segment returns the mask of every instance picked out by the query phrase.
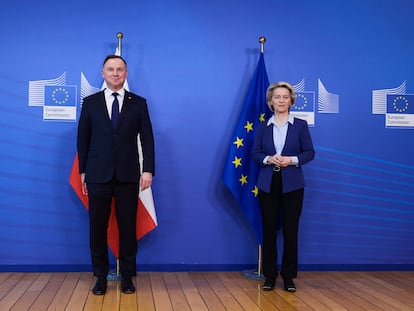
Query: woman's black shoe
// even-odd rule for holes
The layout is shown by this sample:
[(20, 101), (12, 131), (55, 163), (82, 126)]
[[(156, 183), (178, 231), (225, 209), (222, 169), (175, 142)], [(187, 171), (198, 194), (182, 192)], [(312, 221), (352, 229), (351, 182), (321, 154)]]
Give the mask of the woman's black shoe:
[(273, 290), (274, 286), (274, 281), (268, 280), (266, 279), (263, 285), (262, 284), (262, 289), (265, 291), (269, 291)]
[(296, 287), (292, 279), (288, 279), (284, 280), (284, 290), (285, 290), (291, 293), (296, 292)]

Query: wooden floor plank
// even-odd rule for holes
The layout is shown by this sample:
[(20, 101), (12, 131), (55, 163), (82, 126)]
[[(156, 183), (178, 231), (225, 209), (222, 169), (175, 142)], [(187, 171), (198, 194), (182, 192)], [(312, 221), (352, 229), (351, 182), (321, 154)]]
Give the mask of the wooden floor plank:
[(189, 274), (190, 273), (184, 272), (182, 273), (177, 273), (176, 275), (179, 282), (180, 287), (181, 287), (191, 309), (199, 311), (208, 311), (208, 308), (194, 283), (191, 278)]
[[(242, 306), (239, 303), (234, 297), (231, 292), (234, 288), (227, 288), (219, 278), (220, 272), (204, 272), (203, 275), (207, 281), (210, 286), (218, 297), (224, 306), (228, 310), (244, 310)], [(235, 285), (230, 286), (234, 287)]]
[[(120, 280), (112, 280), (107, 282), (107, 291), (103, 298), (102, 310), (105, 311), (115, 310), (119, 310), (121, 302)], [(90, 296), (94, 296), (91, 291), (89, 294)]]
[[(278, 305), (273, 303), (272, 300), (275, 300), (275, 296), (268, 292), (263, 291), (261, 288), (263, 281), (261, 280), (250, 279), (242, 274), (243, 273), (237, 272), (239, 273), (231, 274), (235, 282), (239, 282), (239, 286), (245, 293), (249, 297), (261, 308), (261, 310), (289, 310), (288, 306), (284, 309), (283, 309)], [(269, 299), (270, 296), (274, 299)]]
[[(293, 294), (306, 304), (306, 306), (302, 306), (303, 310), (309, 308), (312, 310), (329, 310), (329, 308), (326, 304), (325, 300), (323, 296), (315, 295), (314, 291), (312, 291), (313, 284), (317, 282), (312, 276), (313, 275), (307, 276), (303, 274), (301, 272), (296, 280), (295, 278), (295, 283), (298, 289), (299, 290)], [(306, 283), (305, 280), (308, 280), (309, 283)], [(282, 282), (280, 282), (282, 287)], [(282, 288), (279, 290), (283, 290)]]
[[(87, 293), (86, 300), (84, 306), (82, 310), (85, 311), (89, 311), (102, 310), (104, 298), (106, 298), (106, 295), (93, 295), (90, 287), (88, 291), (87, 289)], [(96, 278), (91, 275), (91, 287), (93, 287), (95, 282), (96, 282)], [(108, 296), (111, 296), (110, 290), (111, 284), (110, 286), (110, 282), (108, 282)], [(116, 310), (118, 309), (113, 309)]]
[(96, 296), (90, 292), (95, 280), (91, 272), (81, 273), (77, 272), (67, 273), (0, 273), (0, 311), (7, 311), (84, 310), (137, 311), (176, 310), (183, 311), (189, 310), (202, 311), (212, 310), (216, 311), (233, 310), (255, 311), (280, 310), (286, 311), (295, 310), (350, 310), (354, 311), (365, 310), (391, 310), (414, 311), (414, 271), (369, 272), (360, 271), (356, 272), (300, 272), (295, 282), (299, 291), (293, 294), (282, 290), (282, 279), (278, 277), (274, 290), (266, 292), (261, 289), (262, 280), (249, 279), (240, 272), (140, 272), (134, 280), (137, 288), (136, 293), (127, 295), (121, 293), (119, 281), (108, 281), (108, 289), (106, 295)]
[[(120, 299), (119, 310), (126, 311), (136, 311), (137, 309), (137, 292), (130, 294), (125, 294), (121, 293), (120, 282), (118, 282), (118, 288), (117, 292), (119, 293), (120, 297)], [(136, 278), (133, 278), (133, 282), (136, 286)]]
[(222, 282), (229, 290), (233, 296), (245, 310), (260, 311), (261, 307), (257, 304), (255, 300), (251, 299), (248, 295), (245, 294), (244, 290), (239, 286), (242, 281), (242, 274), (233, 272), (229, 272), (227, 273), (220, 273), (218, 276)]
[[(335, 276), (334, 272), (331, 272), (324, 277), (318, 276), (320, 275), (316, 273), (306, 272), (300, 274), (304, 284), (304, 291), (308, 291), (308, 286), (312, 288), (315, 283), (326, 282), (328, 278), (331, 291), (330, 298), (334, 299), (336, 302), (342, 306), (345, 306), (348, 310), (357, 311), (374, 310), (377, 308), (372, 304), (360, 297), (355, 293), (350, 294), (352, 289), (347, 283), (340, 280)], [(300, 287), (298, 293), (302, 294), (302, 290)]]
[(203, 273), (199, 272), (190, 272), (189, 275), (190, 276), (192, 281), (197, 288), (200, 295), (207, 306), (209, 310), (220, 311), (225, 311), (226, 309), (214, 291), (205, 278), (204, 279)]
[[(282, 286), (280, 278), (277, 278), (275, 286), (272, 291), (263, 291), (262, 288), (263, 281), (250, 280), (251, 290), (259, 291), (260, 295), (257, 299), (263, 300), (267, 307), (270, 302), (273, 306), (271, 310), (295, 311), (293, 310), (310, 310), (307, 306), (302, 303), (298, 303), (297, 298), (288, 296), (293, 294), (287, 293), (290, 295), (285, 295), (282, 291)], [(287, 300), (291, 300), (293, 304), (292, 304)], [(266, 308), (265, 311), (270, 309)]]
[[(365, 308), (361, 308), (353, 302), (353, 297), (341, 294), (348, 290), (343, 288), (340, 283), (335, 282), (335, 278), (330, 274), (304, 273), (300, 273), (298, 281), (298, 293), (300, 296), (302, 289), (316, 299), (328, 309), (339, 310), (366, 310)], [(307, 303), (310, 301), (304, 298)]]
[(56, 311), (65, 310), (67, 304), (71, 296), (73, 291), (77, 284), (81, 274), (80, 272), (71, 272), (66, 275), (66, 276), (64, 280), (58, 290), (47, 310), (50, 311)]
[[(352, 279), (348, 281), (352, 288), (352, 292), (358, 292), (360, 296), (367, 300), (376, 306), (377, 310), (385, 310), (389, 311), (398, 310), (402, 310), (397, 308), (396, 308), (391, 304), (387, 302), (387, 296), (383, 292), (379, 292), (373, 289), (368, 287), (366, 283), (363, 282), (366, 280), (356, 273), (353, 272)], [(337, 275), (344, 281), (349, 275), (346, 276), (347, 272), (338, 272)]]
[(373, 275), (369, 274), (365, 274), (365, 276), (372, 286), (378, 288), (379, 290), (384, 289), (387, 291), (387, 295), (394, 298), (403, 303), (409, 303), (412, 299), (414, 292), (409, 288), (414, 289), (412, 281), (411, 282), (411, 286), (407, 286), (398, 282), (398, 280), (394, 280), (392, 274), (385, 272), (378, 272)]
[(67, 273), (52, 273), (50, 279), (46, 285), (39, 294), (37, 298), (32, 305), (29, 310), (32, 311), (42, 311), (46, 310), (51, 303), (55, 296), (65, 279)]
[(136, 279), (137, 295), (136, 294), (137, 304), (138, 310), (147, 311), (155, 311), (155, 306), (153, 294), (152, 290), (151, 285), (150, 277), (148, 272), (138, 272), (137, 275)]
[[(3, 298), (0, 302), (0, 310), (10, 310), (30, 286), (39, 275), (38, 273), (25, 273), (22, 278), (19, 276), (15, 281), (17, 282), (15, 283), (9, 283), (11, 284), (9, 285), (14, 284), (13, 288), (10, 288), (8, 292)], [(13, 279), (12, 276), (11, 279)]]
[(160, 310), (171, 311), (173, 310), (166, 286), (164, 282), (164, 280), (161, 273), (153, 272), (149, 272), (151, 283), (154, 298), (155, 308), (156, 310)]
[[(350, 309), (343, 304), (341, 304), (340, 297), (337, 296), (334, 287), (334, 283), (330, 282), (329, 278), (305, 278), (301, 277), (296, 281), (298, 292), (294, 294), (300, 297), (300, 293), (303, 287), (307, 289), (305, 291), (321, 304), (328, 310), (332, 310), (345, 311)], [(305, 301), (303, 297), (303, 301)]]
[(4, 298), (23, 278), (25, 274), (23, 273), (6, 273), (7, 277), (3, 279), (5, 280), (0, 284), (0, 306), (7, 301), (7, 297), (5, 300)]
[(11, 272), (3, 272), (1, 273), (0, 274), (0, 285), (12, 275), (14, 274)]
[(126, 311), (136, 311), (137, 309), (137, 305), (136, 300), (137, 302), (136, 293), (133, 294), (121, 294), (121, 298), (119, 308), (119, 310)]
[(312, 310), (314, 309), (311, 307), (300, 298), (301, 297), (296, 294), (298, 293), (290, 293), (286, 291), (280, 289), (275, 291), (277, 296), (277, 298), (275, 299), (281, 300), (283, 299), (289, 306), (290, 310), (293, 306), (293, 310), (301, 310), (305, 311)]
[(92, 273), (81, 273), (81, 274), (77, 283), (73, 291), (69, 301), (67, 305), (67, 310), (82, 310), (84, 307), (89, 293), (92, 285), (93, 279)]
[(183, 291), (177, 278), (176, 273), (172, 272), (163, 272), (162, 274), (167, 290), (171, 303), (173, 310), (188, 311), (190, 311), (190, 306), (189, 306), (186, 298)]
[(380, 280), (377, 274), (370, 273), (370, 274), (365, 273), (361, 272), (357, 272), (357, 276), (358, 275), (365, 279), (361, 281), (364, 285), (364, 286), (369, 287), (374, 290), (378, 293), (385, 289), (385, 291), (381, 297), (387, 301), (387, 303), (392, 304), (396, 308), (401, 310), (405, 308), (408, 303), (412, 300), (412, 296), (409, 297), (405, 295), (404, 291), (385, 280)]
[(387, 271), (385, 272), (377, 272), (376, 274), (378, 275), (379, 279), (383, 280), (390, 284), (395, 286), (400, 290), (402, 290), (408, 294), (408, 296), (411, 296), (411, 292), (412, 294), (414, 290), (414, 272), (406, 272), (408, 271), (398, 272)]
[(36, 279), (32, 283), (25, 292), (10, 310), (12, 311), (25, 310), (29, 310), (34, 303), (37, 299), (42, 291), (46, 286), (50, 279), (52, 275), (51, 273), (44, 273), (38, 275)]
[(346, 292), (346, 296), (352, 299), (353, 302), (358, 305), (365, 310), (385, 310), (378, 302), (375, 298), (368, 295), (357, 287), (355, 287), (355, 282), (358, 282), (357, 275), (353, 273), (333, 272), (330, 275), (332, 276), (332, 280), (339, 288), (343, 289), (344, 295)]

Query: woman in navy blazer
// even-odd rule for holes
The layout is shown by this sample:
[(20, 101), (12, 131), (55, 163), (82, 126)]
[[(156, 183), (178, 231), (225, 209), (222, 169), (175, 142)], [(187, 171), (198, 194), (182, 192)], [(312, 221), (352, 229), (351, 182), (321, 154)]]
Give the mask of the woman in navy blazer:
[(296, 287), (293, 280), (297, 275), (298, 252), (297, 248), (299, 219), (301, 214), (303, 202), (305, 182), (301, 167), (313, 159), (315, 154), (312, 141), (306, 121), (293, 117), (290, 113), (290, 108), (295, 102), (296, 97), (292, 86), (286, 82), (279, 82), (268, 87), (266, 95), (267, 104), (274, 114), (268, 121), (261, 124), (257, 130), (252, 153), (253, 159), (261, 165), (257, 183), (259, 190), (259, 200), (261, 208), (263, 229), (263, 241), (262, 250), (263, 272), (265, 279), (263, 290), (273, 290), (277, 276), (277, 251), (276, 240), (278, 224), (282, 222), (283, 234), (283, 252), (281, 269), (280, 273), (284, 282), (284, 289), (290, 292), (296, 292)]

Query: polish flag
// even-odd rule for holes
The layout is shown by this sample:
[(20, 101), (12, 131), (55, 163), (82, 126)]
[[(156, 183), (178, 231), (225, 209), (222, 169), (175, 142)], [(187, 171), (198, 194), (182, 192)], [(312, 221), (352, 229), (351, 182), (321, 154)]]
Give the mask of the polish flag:
[[(140, 192), (138, 203), (136, 235), (137, 240), (138, 240), (157, 227), (157, 220), (151, 187), (145, 190)], [(119, 258), (119, 233), (116, 218), (114, 201), (112, 201), (110, 218), (108, 228), (108, 245), (115, 257)], [(69, 179), (69, 183), (85, 207), (85, 208), (89, 210), (87, 195), (83, 195), (81, 181), (79, 173), (78, 158), (76, 153), (73, 163)]]

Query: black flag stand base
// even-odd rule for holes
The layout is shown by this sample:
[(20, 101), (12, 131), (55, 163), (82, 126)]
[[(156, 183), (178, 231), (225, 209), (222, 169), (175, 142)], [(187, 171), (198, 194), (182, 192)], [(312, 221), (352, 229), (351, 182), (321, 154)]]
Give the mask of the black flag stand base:
[(110, 281), (116, 281), (120, 280), (119, 266), (119, 262), (118, 258), (116, 262), (116, 266), (115, 270), (111, 270), (107, 276), (107, 280)]
[(244, 277), (249, 279), (258, 280), (264, 280), (265, 278), (263, 274), (262, 273), (262, 262), (261, 249), (261, 245), (259, 245), (258, 248), (258, 269), (256, 270), (244, 270), (243, 273)]

